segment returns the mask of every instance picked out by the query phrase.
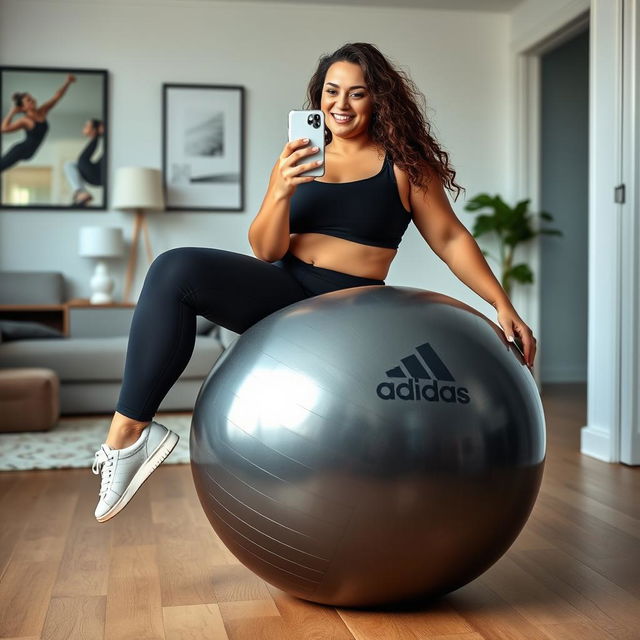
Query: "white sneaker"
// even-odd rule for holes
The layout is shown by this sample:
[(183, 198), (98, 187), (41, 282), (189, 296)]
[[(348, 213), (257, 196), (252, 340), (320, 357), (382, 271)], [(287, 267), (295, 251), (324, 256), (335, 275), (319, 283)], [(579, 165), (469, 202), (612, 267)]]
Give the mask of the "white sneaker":
[(153, 421), (143, 429), (138, 440), (130, 446), (123, 449), (113, 449), (105, 443), (101, 445), (100, 451), (96, 451), (92, 470), (95, 475), (101, 474), (101, 484), (99, 492), (99, 501), (95, 511), (95, 517), (100, 522), (107, 521), (123, 509), (150, 474), (160, 465), (176, 446), (180, 436), (158, 423)]

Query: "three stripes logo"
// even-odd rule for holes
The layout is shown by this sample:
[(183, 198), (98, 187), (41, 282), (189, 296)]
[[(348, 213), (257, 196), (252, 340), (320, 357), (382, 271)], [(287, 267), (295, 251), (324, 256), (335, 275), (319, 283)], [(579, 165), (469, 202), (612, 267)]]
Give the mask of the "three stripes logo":
[(416, 347), (415, 352), (401, 359), (402, 364), (386, 371), (386, 377), (393, 379), (405, 379), (405, 382), (385, 381), (379, 383), (376, 390), (378, 397), (384, 400), (392, 400), (396, 399), (405, 400), (454, 403), (466, 404), (470, 402), (468, 389), (463, 387), (457, 387), (453, 375), (430, 344), (427, 342)]

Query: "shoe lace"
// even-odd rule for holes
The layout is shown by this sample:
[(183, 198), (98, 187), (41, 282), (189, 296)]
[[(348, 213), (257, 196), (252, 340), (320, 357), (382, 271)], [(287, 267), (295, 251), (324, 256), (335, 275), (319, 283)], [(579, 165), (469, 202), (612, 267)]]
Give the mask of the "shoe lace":
[(101, 483), (99, 491), (100, 499), (104, 496), (109, 488), (113, 475), (115, 456), (112, 451), (107, 445), (103, 444), (100, 449), (94, 454), (94, 461), (92, 465), (92, 472), (96, 475), (101, 474)]

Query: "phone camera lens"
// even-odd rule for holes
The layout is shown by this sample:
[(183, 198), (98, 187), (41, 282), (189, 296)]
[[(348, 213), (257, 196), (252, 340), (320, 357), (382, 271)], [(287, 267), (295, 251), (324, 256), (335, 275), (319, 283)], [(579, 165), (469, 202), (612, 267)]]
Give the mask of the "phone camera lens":
[(314, 115), (310, 113), (307, 119), (307, 123), (311, 125), (314, 121)]

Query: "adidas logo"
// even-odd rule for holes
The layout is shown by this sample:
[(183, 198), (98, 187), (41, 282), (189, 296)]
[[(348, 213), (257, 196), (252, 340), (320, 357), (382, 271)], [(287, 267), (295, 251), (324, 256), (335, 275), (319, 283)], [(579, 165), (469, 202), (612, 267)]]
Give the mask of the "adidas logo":
[[(430, 402), (439, 402), (468, 404), (470, 400), (468, 389), (447, 383), (455, 383), (455, 379), (447, 367), (428, 342), (415, 347), (415, 352), (401, 359), (402, 366), (397, 366), (385, 372), (388, 378), (412, 378), (404, 382), (385, 381), (379, 383), (376, 390), (378, 397), (384, 400), (426, 400)], [(427, 383), (420, 383), (421, 379), (432, 381)]]

